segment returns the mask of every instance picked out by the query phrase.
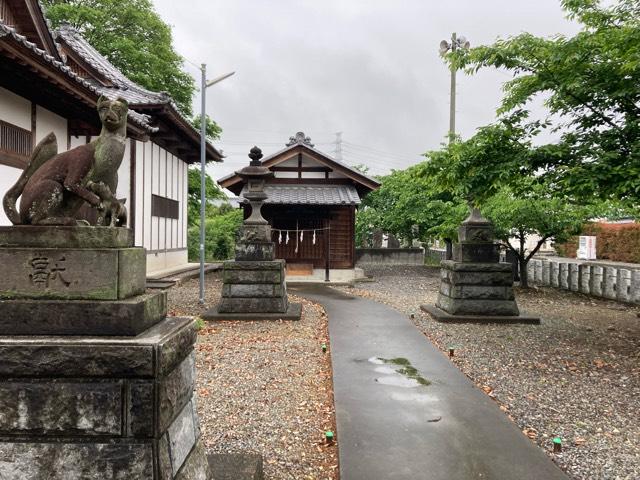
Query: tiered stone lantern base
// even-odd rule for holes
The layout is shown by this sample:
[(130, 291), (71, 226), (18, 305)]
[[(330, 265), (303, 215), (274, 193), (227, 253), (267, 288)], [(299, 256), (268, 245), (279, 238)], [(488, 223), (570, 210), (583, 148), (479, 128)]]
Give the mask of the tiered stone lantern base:
[(0, 478), (16, 480), (65, 480), (73, 478), (92, 480), (141, 479), (156, 480), (209, 480), (211, 475), (202, 444), (194, 396), (196, 330), (191, 318), (166, 318), (166, 293), (145, 294), (146, 258), (144, 249), (133, 247), (132, 231), (121, 228), (93, 227), (0, 227), (0, 259), (5, 273), (0, 277), (0, 451)]
[(521, 314), (516, 303), (513, 290), (512, 264), (499, 262), (499, 247), (493, 241), (493, 229), (491, 223), (482, 217), (475, 208), (471, 215), (462, 224), (459, 230), (459, 244), (454, 248), (454, 260), (446, 260), (441, 263), (441, 275), (440, 290), (435, 305), (422, 305), (421, 309), (427, 312), (438, 321), (449, 322), (513, 323), (540, 323), (540, 318)]

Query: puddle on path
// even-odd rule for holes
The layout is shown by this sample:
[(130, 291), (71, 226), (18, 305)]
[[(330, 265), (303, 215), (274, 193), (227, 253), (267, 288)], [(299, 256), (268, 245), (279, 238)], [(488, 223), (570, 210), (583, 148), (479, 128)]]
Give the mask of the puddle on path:
[(421, 386), (427, 386), (432, 383), (420, 375), (420, 373), (413, 367), (408, 359), (404, 358), (399, 358), (387, 359), (379, 357), (372, 357), (367, 360), (376, 365), (382, 365), (374, 370), (377, 372), (387, 374), (387, 376), (376, 378), (376, 382), (383, 384), (405, 388), (415, 388)]
[(391, 376), (387, 376), (381, 377), (376, 378), (376, 382), (381, 384), (405, 388), (414, 388), (420, 386), (420, 385), (417, 381), (413, 379), (395, 375)]
[(420, 419), (433, 423), (441, 422), (442, 417), (437, 410), (433, 410), (433, 405), (439, 402), (438, 396), (427, 389), (421, 387), (429, 386), (432, 382), (422, 376), (409, 360), (401, 357), (388, 359), (380, 357), (371, 357), (367, 359), (361, 357), (353, 360), (358, 363), (366, 363), (374, 365), (373, 371), (382, 375), (375, 378), (375, 382), (382, 385), (394, 387), (400, 387), (390, 391), (390, 398), (398, 402), (417, 405), (426, 410), (426, 413), (421, 414)]
[(418, 403), (423, 404), (437, 402), (438, 400), (436, 396), (428, 394), (413, 392), (395, 392), (391, 394), (391, 398), (397, 401), (406, 402)]
[(396, 369), (392, 367), (383, 366), (379, 366), (374, 369), (375, 372), (388, 375), (392, 375), (396, 373)]

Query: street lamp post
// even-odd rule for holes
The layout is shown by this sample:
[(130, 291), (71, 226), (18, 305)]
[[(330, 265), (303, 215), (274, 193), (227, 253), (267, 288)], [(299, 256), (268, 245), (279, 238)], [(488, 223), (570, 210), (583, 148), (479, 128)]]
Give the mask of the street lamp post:
[(201, 193), (200, 198), (201, 202), (200, 221), (200, 242), (199, 246), (200, 260), (200, 271), (199, 300), (200, 304), (205, 304), (204, 293), (205, 236), (206, 188), (206, 173), (205, 169), (206, 165), (206, 101), (206, 88), (211, 86), (233, 75), (236, 72), (230, 72), (207, 82), (206, 77), (206, 64), (202, 63), (200, 68), (201, 72), (201, 101), (200, 150), (201, 176)]
[[(449, 131), (449, 141), (451, 142), (455, 134), (456, 83), (456, 69), (452, 64), (451, 69), (450, 98), (450, 108)], [(459, 48), (467, 49), (470, 47), (470, 43), (466, 38), (462, 36), (458, 38), (455, 32), (452, 33), (451, 42), (443, 39), (440, 43), (440, 54), (443, 55), (450, 50), (454, 52)]]

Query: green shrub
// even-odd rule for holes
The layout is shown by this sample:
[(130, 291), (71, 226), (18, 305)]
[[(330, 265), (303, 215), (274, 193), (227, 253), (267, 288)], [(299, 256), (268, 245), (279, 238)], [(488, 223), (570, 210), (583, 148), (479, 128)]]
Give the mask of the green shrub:
[(199, 331), (203, 329), (206, 325), (206, 321), (200, 317), (196, 317), (195, 320), (195, 327), (197, 331)]
[[(230, 259), (234, 257), (234, 252), (237, 233), (242, 223), (243, 215), (242, 211), (238, 209), (229, 211), (225, 211), (205, 220), (205, 257), (206, 261), (217, 261)], [(195, 225), (188, 230), (188, 248), (190, 261), (197, 261), (199, 258), (199, 243), (200, 229), (199, 225)]]

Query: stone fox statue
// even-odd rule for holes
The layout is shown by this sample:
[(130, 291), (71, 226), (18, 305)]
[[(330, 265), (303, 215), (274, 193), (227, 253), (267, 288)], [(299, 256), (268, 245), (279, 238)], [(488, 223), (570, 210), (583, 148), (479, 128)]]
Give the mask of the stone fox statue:
[[(78, 212), (85, 202), (98, 210), (98, 224), (110, 226), (124, 226), (127, 220), (127, 213), (123, 204), (114, 197), (118, 180), (117, 171), (122, 161), (125, 149), (128, 104), (124, 99), (111, 100), (102, 96), (96, 104), (102, 125), (100, 136), (90, 143), (58, 154), (56, 137), (52, 132), (42, 140), (33, 151), (28, 165), (17, 182), (5, 195), (3, 205), (8, 218), (15, 224), (48, 225), (76, 225), (83, 222), (76, 219)], [(17, 197), (21, 197), (19, 212), (16, 208)]]

